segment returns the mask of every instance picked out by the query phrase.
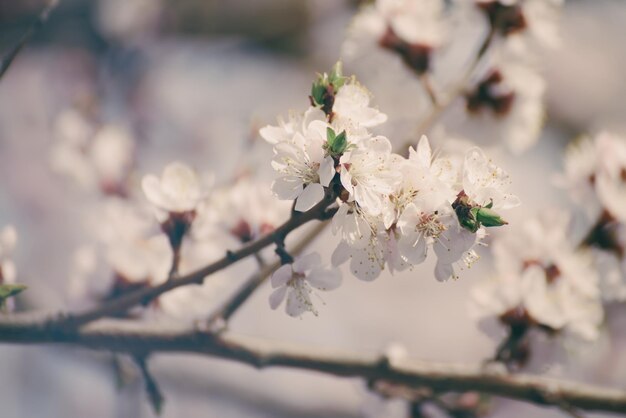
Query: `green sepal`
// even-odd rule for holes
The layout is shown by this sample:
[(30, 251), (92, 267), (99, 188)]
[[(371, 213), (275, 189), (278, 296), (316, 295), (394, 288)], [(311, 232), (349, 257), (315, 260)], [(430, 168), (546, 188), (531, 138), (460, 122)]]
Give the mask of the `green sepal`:
[(337, 135), (332, 128), (327, 128), (327, 143), (325, 148), (331, 156), (338, 156), (344, 153), (348, 146), (347, 135), (345, 131), (343, 131)]
[(0, 287), (0, 301), (2, 302), (9, 298), (17, 295), (26, 289), (27, 289), (27, 286), (20, 284), (2, 284)]
[(478, 222), (486, 227), (493, 227), (502, 226), (508, 224), (505, 220), (501, 218), (499, 214), (498, 214), (487, 206), (479, 209), (476, 214), (476, 219)]

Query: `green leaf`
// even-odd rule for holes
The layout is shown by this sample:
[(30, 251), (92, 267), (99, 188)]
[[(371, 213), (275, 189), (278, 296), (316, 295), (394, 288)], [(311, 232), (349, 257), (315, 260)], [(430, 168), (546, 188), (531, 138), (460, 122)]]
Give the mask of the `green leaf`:
[(342, 68), (342, 64), (339, 60), (333, 67), (329, 76), (328, 77), (328, 82), (333, 85), (335, 92), (344, 85), (346, 79), (343, 75)]
[(0, 287), (0, 303), (9, 298), (15, 296), (25, 290), (27, 286), (20, 284), (2, 284)]
[(333, 129), (329, 127), (327, 127), (327, 142), (329, 147), (332, 147), (336, 137), (336, 135)]
[(337, 135), (332, 128), (328, 127), (327, 130), (327, 142), (325, 148), (331, 156), (338, 156), (342, 154), (348, 147), (347, 136), (345, 131), (343, 131)]
[(501, 218), (499, 214), (487, 207), (483, 207), (478, 210), (476, 216), (476, 220), (486, 227), (495, 227), (504, 225), (509, 224)]
[(347, 140), (347, 136), (345, 131), (343, 131), (338, 135), (336, 136), (332, 145), (331, 146), (331, 153), (335, 155), (339, 155), (343, 153), (346, 149), (348, 145)]
[(326, 85), (323, 81), (319, 80), (315, 82), (314, 82), (311, 89), (311, 96), (316, 104), (319, 105), (323, 105), (324, 100), (324, 96), (326, 92)]

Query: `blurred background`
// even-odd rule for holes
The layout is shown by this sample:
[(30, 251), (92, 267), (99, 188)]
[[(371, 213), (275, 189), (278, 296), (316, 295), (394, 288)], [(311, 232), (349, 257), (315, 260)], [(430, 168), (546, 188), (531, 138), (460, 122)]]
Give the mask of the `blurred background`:
[[(164, 164), (178, 159), (216, 174), (218, 181), (232, 178), (242, 160), (269, 165), (270, 148), (258, 142), (257, 130), (292, 109), (304, 109), (314, 73), (326, 70), (338, 59), (346, 29), (360, 2), (353, 0), (229, 0), (64, 0), (0, 81), (0, 222), (15, 224), (20, 235), (15, 257), (20, 281), (30, 286), (22, 308), (59, 309), (67, 306), (68, 275), (73, 251), (84, 242), (86, 234), (78, 218), (93, 205), (93, 199), (51, 170), (50, 155), (58, 119), (64, 109), (79, 108), (100, 122), (124, 126), (136, 139), (138, 172), (160, 172)], [(492, 269), (488, 259), (477, 264), (459, 280), (441, 284), (432, 279), (433, 262), (411, 271), (364, 284), (346, 273), (341, 290), (325, 294), (320, 316), (295, 319), (268, 308), (269, 285), (261, 288), (233, 319), (230, 328), (240, 334), (369, 352), (384, 350), (390, 343), (402, 343), (413, 358), (449, 362), (479, 362), (493, 354), (496, 341), (481, 332), (467, 314), (467, 294), (474, 283)], [(546, 55), (542, 61), (548, 87), (546, 126), (538, 145), (518, 158), (496, 149), (496, 160), (512, 174), (513, 190), (524, 203), (509, 216), (512, 223), (549, 206), (568, 206), (566, 194), (551, 186), (551, 179), (562, 167), (562, 152), (568, 141), (579, 134), (607, 129), (626, 134), (626, 4), (619, 0), (568, 0), (562, 13), (562, 47)], [(166, 397), (163, 417), (361, 417), (367, 396), (363, 382), (292, 370), (255, 370), (242, 365), (196, 356), (168, 355), (153, 358), (152, 367)], [(0, 347), (0, 401), (2, 417), (153, 417), (139, 378), (120, 386), (111, 355), (64, 347)], [(610, 386), (626, 386), (626, 333), (613, 333), (581, 353), (554, 355), (533, 370)], [(0, 52), (13, 46), (45, 4), (40, 0), (0, 1)], [(497, 399), (492, 408), (494, 417), (562, 417), (562, 412)], [(398, 100), (371, 86), (375, 105), (392, 116)], [(313, 245), (328, 260), (330, 256), (327, 233)], [(624, 319), (618, 314), (610, 316), (608, 328), (623, 329)], [(394, 133), (403, 122), (391, 120), (382, 130)], [(391, 412), (370, 412), (369, 416), (392, 417)]]

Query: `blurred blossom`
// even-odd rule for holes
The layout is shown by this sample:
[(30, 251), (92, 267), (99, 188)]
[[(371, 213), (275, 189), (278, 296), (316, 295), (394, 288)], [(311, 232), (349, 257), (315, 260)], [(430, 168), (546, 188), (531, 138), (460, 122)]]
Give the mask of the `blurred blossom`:
[(499, 237), (493, 245), (496, 269), (496, 276), (481, 283), (473, 292), (473, 312), (480, 318), (499, 317), (504, 324), (515, 316), (515, 321), (532, 326), (536, 324), (554, 332), (563, 331), (567, 334), (585, 340), (597, 339), (603, 318), (603, 313), (597, 276), (593, 269), (590, 256), (575, 249), (568, 234), (569, 217), (565, 212), (555, 210), (543, 213), (540, 217), (530, 219), (509, 233)]

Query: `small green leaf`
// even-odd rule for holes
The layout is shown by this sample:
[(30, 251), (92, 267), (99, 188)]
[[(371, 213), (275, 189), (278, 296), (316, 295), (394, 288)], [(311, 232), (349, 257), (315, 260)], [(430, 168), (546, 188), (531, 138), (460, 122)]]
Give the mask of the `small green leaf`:
[(333, 129), (329, 127), (327, 127), (327, 142), (329, 147), (332, 147), (336, 137), (336, 135)]
[(335, 155), (339, 155), (343, 153), (346, 149), (348, 145), (347, 140), (347, 136), (345, 131), (343, 131), (338, 135), (336, 136), (333, 143), (331, 147), (331, 153)]
[(315, 82), (314, 82), (312, 86), (311, 92), (311, 96), (316, 104), (319, 105), (323, 105), (324, 100), (324, 96), (326, 92), (326, 86), (323, 81), (319, 80)]
[(486, 227), (493, 227), (502, 226), (508, 224), (506, 221), (501, 218), (499, 214), (487, 207), (484, 207), (479, 209), (476, 215), (476, 220), (480, 223)]
[(345, 83), (346, 79), (343, 75), (342, 68), (342, 64), (339, 60), (333, 67), (331, 72), (328, 78), (328, 82), (333, 85), (335, 92), (337, 92)]
[(27, 286), (20, 284), (2, 284), (0, 287), (0, 303), (4, 302), (8, 298), (15, 296), (25, 290)]

